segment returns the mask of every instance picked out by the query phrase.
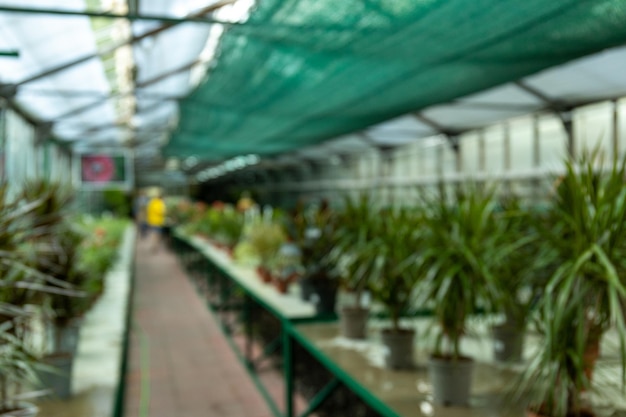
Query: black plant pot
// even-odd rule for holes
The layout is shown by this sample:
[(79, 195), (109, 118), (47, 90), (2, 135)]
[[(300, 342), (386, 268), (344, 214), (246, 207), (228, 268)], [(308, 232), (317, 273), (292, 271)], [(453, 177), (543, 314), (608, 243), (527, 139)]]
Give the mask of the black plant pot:
[(503, 362), (521, 362), (523, 354), (525, 330), (518, 326), (505, 323), (504, 324), (493, 326), (492, 330), (494, 343), (494, 357), (496, 361)]
[(306, 276), (303, 276), (298, 279), (298, 283), (300, 288), (300, 293), (301, 299), (305, 301), (309, 301), (314, 291), (314, 285), (311, 278)]
[(335, 313), (335, 307), (337, 292), (337, 286), (332, 282), (325, 280), (312, 280), (312, 292), (308, 300), (314, 303), (317, 316), (318, 315), (329, 315)]

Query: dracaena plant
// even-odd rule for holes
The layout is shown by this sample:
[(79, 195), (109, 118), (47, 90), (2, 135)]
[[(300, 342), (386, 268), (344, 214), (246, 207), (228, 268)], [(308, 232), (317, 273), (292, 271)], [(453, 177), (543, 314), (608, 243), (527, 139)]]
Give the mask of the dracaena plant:
[(69, 291), (68, 286), (38, 268), (33, 259), (48, 252), (49, 248), (37, 243), (49, 238), (55, 233), (50, 225), (55, 224), (59, 219), (44, 215), (53, 197), (46, 193), (36, 196), (28, 191), (11, 193), (6, 183), (0, 186), (0, 367), (0, 411), (9, 411), (17, 407), (16, 399), (21, 393), (19, 384), (32, 375), (33, 366), (37, 363), (24, 341), (29, 331), (29, 318), (26, 314), (26, 305), (42, 301), (42, 294)]
[(420, 304), (432, 306), (438, 332), (433, 353), (437, 356), (449, 358), (458, 358), (462, 356), (460, 345), (462, 338), (467, 332), (468, 318), (480, 308), (491, 307), (492, 295), (495, 291), (492, 269), (507, 252), (498, 246), (505, 231), (501, 223), (496, 221), (495, 212), (494, 190), (483, 188), (475, 184), (467, 184), (456, 189), (452, 199), (443, 194), (433, 198), (425, 198), (425, 214), (420, 240), (423, 248), (419, 255), (419, 261), (423, 275), (419, 289), (419, 298)]
[[(49, 291), (55, 291), (55, 287), (60, 287), (64, 290), (68, 289), (67, 285), (62, 285), (45, 271), (39, 268), (36, 259), (43, 258), (52, 250), (49, 245), (44, 245), (37, 243), (47, 241), (54, 233), (53, 226), (60, 219), (42, 215), (45, 205), (50, 202), (49, 195), (45, 194), (35, 197), (29, 194), (27, 199), (24, 194), (17, 194), (18, 198), (10, 194), (7, 184), (0, 186), (0, 302), (16, 306), (22, 306), (41, 299), (42, 293)], [(12, 319), (0, 314), (0, 321)]]
[(346, 290), (354, 293), (356, 305), (361, 307), (363, 292), (368, 288), (368, 284), (373, 274), (374, 265), (371, 254), (372, 248), (372, 242), (376, 233), (376, 225), (378, 210), (368, 196), (364, 194), (357, 199), (345, 198), (343, 206), (336, 214), (334, 221), (335, 229), (332, 241), (326, 246), (330, 249), (328, 258), (337, 268), (340, 284)]
[(293, 219), (294, 239), (300, 250), (302, 270), (305, 276), (312, 279), (329, 281), (335, 278), (335, 264), (330, 255), (333, 248), (336, 234), (341, 222), (337, 212), (330, 209), (326, 201), (322, 201), (319, 205), (297, 209)]
[(491, 295), (496, 310), (504, 315), (506, 324), (517, 328), (521, 330), (525, 328), (532, 304), (541, 293), (544, 287), (551, 265), (551, 260), (542, 255), (542, 246), (537, 224), (540, 214), (535, 210), (523, 206), (521, 198), (515, 195), (509, 194), (498, 200), (498, 209), (493, 218), (500, 223), (499, 229), (503, 232), (498, 243), (498, 249), (500, 254), (497, 258), (500, 262), (493, 262), (491, 269), (494, 281), (491, 287), (494, 291)]
[(553, 265), (546, 287), (545, 294), (539, 301), (536, 325), (543, 338), (538, 351), (527, 368), (518, 393), (528, 395), (530, 406), (544, 414), (552, 416), (579, 415), (587, 405), (583, 400), (583, 392), (591, 390), (593, 370), (601, 338), (608, 330), (615, 329), (619, 343), (619, 362), (622, 375), (626, 372), (626, 326), (624, 320), (626, 292), (626, 189), (624, 182), (626, 175), (626, 159), (614, 159), (607, 164), (599, 150), (583, 153), (579, 159), (565, 162), (565, 173), (558, 181), (541, 230), (541, 239), (544, 245), (543, 254)]
[(382, 210), (372, 221), (372, 237), (360, 250), (360, 260), (368, 275), (368, 287), (371, 291), (374, 299), (381, 303), (391, 320), (391, 331), (397, 333), (401, 331), (400, 318), (410, 310), (414, 301), (414, 289), (421, 277), (419, 258), (418, 254), (421, 249), (420, 237), (421, 229), (421, 215), (420, 210), (398, 209), (396, 210)]
[[(16, 336), (13, 327), (13, 321), (4, 321), (0, 326), (0, 414), (4, 415), (17, 410), (18, 414), (21, 407), (21, 401), (26, 394), (20, 390), (24, 384), (31, 384), (37, 381), (36, 374), (39, 364), (37, 357), (28, 346), (23, 339)], [(10, 309), (14, 318), (24, 312), (15, 312), (15, 309)], [(38, 393), (29, 392), (27, 396), (33, 396)]]

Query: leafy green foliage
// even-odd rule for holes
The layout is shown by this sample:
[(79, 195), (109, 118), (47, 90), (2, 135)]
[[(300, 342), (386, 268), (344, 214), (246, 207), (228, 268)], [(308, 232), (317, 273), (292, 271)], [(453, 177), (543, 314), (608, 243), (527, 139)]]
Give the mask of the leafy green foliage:
[(522, 206), (521, 200), (513, 195), (508, 195), (498, 200), (498, 208), (493, 218), (499, 223), (503, 232), (499, 238), (497, 250), (501, 253), (491, 267), (494, 280), (492, 289), (496, 291), (491, 294), (495, 309), (499, 312), (504, 313), (507, 324), (524, 329), (534, 301), (542, 292), (550, 272), (554, 266), (554, 260), (549, 256), (545, 256), (538, 229), (545, 220), (536, 210)]
[(468, 317), (480, 307), (490, 306), (492, 296), (495, 292), (493, 271), (494, 265), (501, 265), (509, 251), (503, 251), (499, 244), (507, 231), (502, 222), (497, 221), (495, 215), (494, 191), (482, 189), (472, 183), (456, 189), (453, 200), (442, 194), (435, 198), (427, 199), (423, 230), (420, 234), (423, 249), (417, 259), (423, 269), (424, 278), (419, 287), (420, 301), (425, 304), (433, 304), (434, 315), (440, 330), (435, 347), (435, 354), (456, 357), (461, 356), (460, 347), (460, 340), (467, 333), (466, 324)]
[(124, 192), (120, 190), (112, 189), (108, 189), (103, 191), (103, 197), (106, 209), (115, 215), (122, 218), (130, 216), (131, 211), (131, 199), (129, 195)]
[(272, 263), (277, 256), (280, 248), (287, 240), (287, 236), (282, 225), (274, 222), (258, 219), (251, 225), (246, 237), (247, 242), (253, 247), (255, 252), (259, 256), (261, 265), (271, 269)]
[(360, 300), (362, 291), (368, 288), (368, 283), (373, 273), (374, 263), (371, 251), (372, 247), (371, 243), (375, 236), (378, 213), (367, 195), (361, 195), (356, 201), (346, 197), (342, 209), (338, 210), (335, 221), (336, 229), (331, 243), (332, 249), (329, 257), (339, 270), (340, 283), (344, 288), (357, 294), (357, 304)]
[(335, 244), (337, 230), (341, 221), (336, 215), (323, 200), (319, 205), (312, 205), (306, 209), (302, 208), (296, 211), (292, 221), (295, 228), (294, 239), (301, 251), (301, 263), (304, 277), (319, 281), (326, 281), (333, 284), (336, 277), (336, 270), (334, 261), (330, 256)]
[(620, 344), (620, 362), (622, 374), (626, 375), (626, 326), (624, 320), (624, 302), (626, 295), (626, 189), (623, 182), (626, 177), (626, 159), (614, 160), (607, 166), (598, 150), (584, 154), (579, 160), (566, 162), (566, 173), (559, 181), (540, 232), (546, 258), (555, 265), (547, 283), (544, 297), (540, 300), (537, 327), (545, 338), (541, 350), (528, 367), (518, 393), (528, 395), (532, 404), (551, 416), (564, 416), (568, 413), (578, 414), (584, 406), (581, 394), (591, 386), (590, 376), (593, 369), (593, 361), (585, 360), (589, 351), (595, 349), (602, 335), (611, 328), (616, 328)]
[(417, 254), (421, 251), (422, 245), (420, 241), (421, 225), (421, 213), (414, 210), (401, 209), (397, 210), (384, 210), (372, 219), (371, 228), (372, 238), (363, 245), (357, 249), (360, 267), (367, 278), (367, 286), (371, 291), (373, 298), (383, 304), (392, 321), (392, 329), (396, 332), (400, 331), (399, 321), (401, 316), (408, 312), (414, 301), (414, 288), (422, 277)]

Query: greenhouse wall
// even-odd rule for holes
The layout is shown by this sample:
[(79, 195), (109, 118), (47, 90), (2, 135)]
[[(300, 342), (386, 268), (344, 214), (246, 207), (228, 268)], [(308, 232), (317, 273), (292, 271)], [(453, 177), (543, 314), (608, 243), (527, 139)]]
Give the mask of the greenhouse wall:
[(0, 152), (2, 179), (12, 186), (18, 186), (28, 180), (44, 177), (65, 184), (71, 184), (72, 180), (71, 159), (71, 154), (54, 143), (48, 141), (43, 144), (38, 143), (38, 135), (36, 127), (16, 112), (10, 109), (2, 109), (0, 116)]
[[(337, 204), (344, 196), (355, 196), (365, 191), (382, 204), (413, 204), (423, 190), (435, 190), (441, 182), (452, 186), (465, 178), (506, 184), (506, 188), (533, 200), (542, 200), (549, 192), (555, 179), (563, 168), (563, 162), (568, 156), (568, 137), (559, 116), (554, 113), (546, 112), (511, 119), (462, 134), (458, 138), (458, 155), (453, 149), (449, 140), (443, 135), (420, 139), (385, 152), (374, 149), (342, 158), (339, 164), (336, 159), (320, 159), (315, 161), (319, 166), (303, 180), (290, 180), (285, 178), (280, 182), (267, 182), (256, 187), (261, 195), (282, 195), (281, 201), (328, 199)], [(571, 114), (573, 125), (573, 153), (578, 156), (585, 150), (599, 148), (606, 157), (622, 156), (626, 150), (626, 98), (615, 102), (604, 102), (574, 109)]]

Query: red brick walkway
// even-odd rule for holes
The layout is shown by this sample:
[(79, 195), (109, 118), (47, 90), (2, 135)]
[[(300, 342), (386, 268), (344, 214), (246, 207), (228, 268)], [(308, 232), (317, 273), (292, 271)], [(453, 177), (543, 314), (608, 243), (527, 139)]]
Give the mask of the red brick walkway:
[(271, 417), (271, 412), (241, 363), (236, 358), (215, 321), (183, 272), (174, 256), (164, 249), (154, 254), (147, 249), (145, 241), (139, 241), (136, 249), (135, 290), (129, 356), (125, 417)]

